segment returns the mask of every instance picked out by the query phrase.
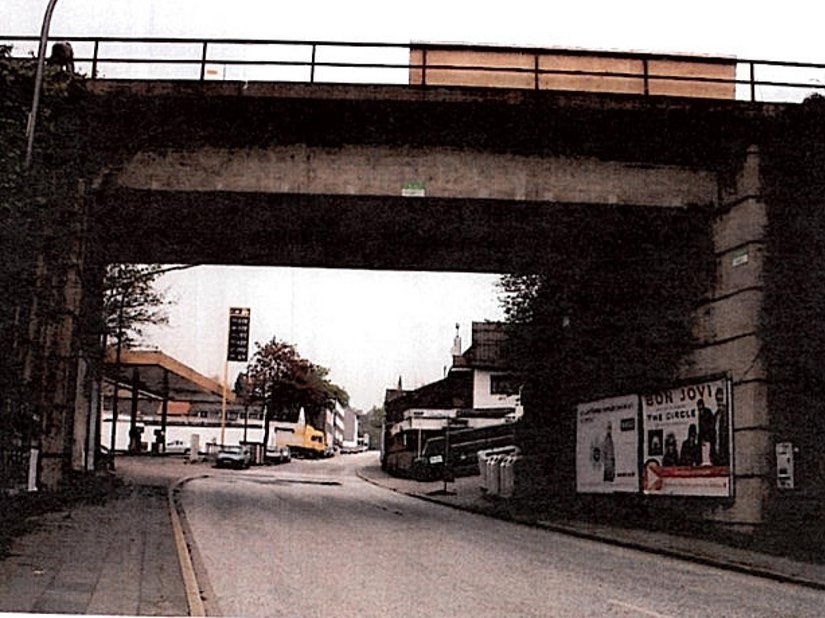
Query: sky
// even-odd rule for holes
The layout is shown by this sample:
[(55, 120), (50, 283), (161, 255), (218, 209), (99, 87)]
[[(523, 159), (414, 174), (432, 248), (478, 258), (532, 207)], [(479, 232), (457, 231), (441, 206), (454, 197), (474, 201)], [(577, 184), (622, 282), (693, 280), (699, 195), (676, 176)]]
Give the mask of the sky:
[[(164, 36), (305, 39), (343, 41), (383, 41), (392, 42), (427, 41), (531, 45), (669, 52), (705, 53), (786, 60), (825, 60), (825, 52), (820, 44), (822, 26), (816, 2), (793, 0), (777, 3), (743, 1), (693, 0), (689, 2), (579, 0), (568, 2), (537, 2), (533, 0), (510, 0), (506, 2), (422, 0), (405, 4), (378, 0), (275, 2), (268, 0), (234, 0), (228, 3), (211, 0), (59, 0), (52, 23), (54, 35)], [(43, 0), (0, 0), (1, 31), (10, 34), (38, 34), (47, 1)]]
[[(404, 388), (413, 388), (440, 379), (451, 360), (451, 348), (458, 324), (465, 349), (469, 345), (471, 322), (501, 318), (495, 275), (259, 267), (196, 266), (190, 270), (167, 273), (157, 285), (172, 303), (168, 308), (170, 324), (147, 329), (147, 340), (209, 377), (223, 377), (229, 307), (249, 307), (251, 311), (250, 354), (255, 350), (254, 341), (264, 343), (273, 337), (295, 344), (300, 355), (331, 370), (330, 379), (348, 390), (354, 407), (365, 411), (383, 403), (384, 389), (396, 386), (400, 376)], [(232, 362), (229, 367), (231, 376), (242, 370), (244, 364)]]
[[(821, 45), (822, 25), (816, 3), (790, 0), (782, 3), (726, 2), (699, 0), (679, 3), (654, 1), (599, 2), (583, 0), (562, 3), (513, 0), (502, 2), (425, 0), (409, 3), (370, 0), (278, 2), (267, 0), (59, 0), (50, 29), (55, 36), (136, 36), (395, 42), (421, 41), (709, 54), (759, 59), (825, 62), (825, 46)], [(252, 341), (264, 341), (274, 336), (295, 344), (302, 356), (331, 369), (331, 378), (350, 392), (353, 405), (364, 410), (382, 402), (384, 389), (396, 385), (399, 375), (408, 389), (440, 378), (450, 360), (449, 352), (458, 322), (465, 349), (470, 342), (470, 322), (501, 318), (495, 275), (482, 275), (204, 266), (166, 275), (160, 283), (170, 299), (169, 326), (149, 329), (147, 341), (208, 376), (222, 375), (229, 306), (251, 307)], [(47, 0), (0, 0), (0, 35), (38, 35)], [(233, 362), (229, 379), (243, 367)]]

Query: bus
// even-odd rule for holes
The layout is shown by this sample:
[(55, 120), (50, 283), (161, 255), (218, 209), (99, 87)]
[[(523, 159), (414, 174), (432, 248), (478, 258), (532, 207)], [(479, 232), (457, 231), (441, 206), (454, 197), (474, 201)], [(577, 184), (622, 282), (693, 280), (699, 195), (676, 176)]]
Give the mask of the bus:
[(517, 423), (506, 423), (473, 428), (450, 430), (448, 443), (446, 434), (428, 439), (423, 446), (420, 455), (412, 459), (410, 466), (410, 476), (416, 480), (429, 481), (444, 478), (445, 471), (451, 476), (469, 476), (479, 474), (478, 461), (478, 452), (486, 449), (510, 446), (514, 446), (516, 442), (515, 432)]
[[(384, 470), (395, 476), (412, 478), (423, 481), (442, 478), (444, 471), (444, 458), (446, 447), (446, 437), (444, 429), (436, 430), (402, 429), (392, 434), (386, 441), (383, 463)], [(514, 445), (517, 421), (471, 428), (450, 429), (449, 437), (449, 470), (458, 476), (477, 474), (477, 452), (483, 449)]]
[(402, 429), (389, 436), (384, 442), (384, 451), (382, 459), (384, 470), (393, 476), (407, 477), (411, 475), (413, 461), (420, 456), (426, 440), (443, 434), (443, 430)]

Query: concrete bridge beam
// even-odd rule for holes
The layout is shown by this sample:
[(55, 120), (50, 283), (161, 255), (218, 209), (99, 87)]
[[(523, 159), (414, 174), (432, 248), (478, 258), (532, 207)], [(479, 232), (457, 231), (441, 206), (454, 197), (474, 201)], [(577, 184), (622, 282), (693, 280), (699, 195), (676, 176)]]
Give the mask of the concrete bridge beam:
[(621, 204), (662, 208), (679, 208), (691, 205), (708, 205), (715, 201), (717, 193), (716, 175), (713, 171), (673, 165), (611, 161), (591, 157), (522, 155), (484, 151), (468, 148), (347, 145), (334, 148), (294, 144), (255, 148), (205, 148), (140, 152), (127, 163), (117, 176), (117, 184), (124, 188), (160, 191), (221, 191), (316, 195), (396, 196), (587, 204)]

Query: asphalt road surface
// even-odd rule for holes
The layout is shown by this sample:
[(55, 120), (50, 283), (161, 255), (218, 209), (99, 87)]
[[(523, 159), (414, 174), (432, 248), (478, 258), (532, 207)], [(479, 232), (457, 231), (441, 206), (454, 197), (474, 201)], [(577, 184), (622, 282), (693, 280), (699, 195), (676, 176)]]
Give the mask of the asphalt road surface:
[(825, 616), (825, 593), (487, 518), (394, 493), (359, 480), (354, 471), (376, 455), (365, 454), (320, 461), (296, 461), (279, 467), (236, 472), (191, 481), (183, 487), (182, 501), (200, 559), (199, 577), (208, 581), (207, 611), (212, 615), (241, 616), (337, 617), (542, 616), (698, 617)]

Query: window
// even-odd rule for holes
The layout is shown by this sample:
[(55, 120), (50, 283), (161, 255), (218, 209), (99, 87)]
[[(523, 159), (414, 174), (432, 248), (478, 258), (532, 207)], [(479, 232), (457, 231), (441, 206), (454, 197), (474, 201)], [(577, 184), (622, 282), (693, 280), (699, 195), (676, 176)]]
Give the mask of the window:
[(515, 376), (511, 374), (490, 375), (490, 393), (496, 395), (514, 395), (519, 393), (519, 384)]

